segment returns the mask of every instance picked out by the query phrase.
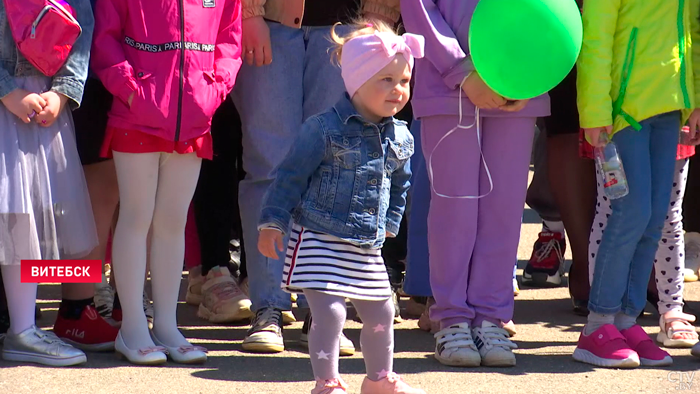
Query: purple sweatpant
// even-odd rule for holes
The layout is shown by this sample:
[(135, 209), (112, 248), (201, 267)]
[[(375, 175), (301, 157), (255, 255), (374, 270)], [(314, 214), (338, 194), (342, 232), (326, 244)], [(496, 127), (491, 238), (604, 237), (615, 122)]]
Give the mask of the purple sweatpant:
[[(481, 120), (482, 148), (485, 160), (493, 180), (493, 189), (489, 195), (480, 199), (460, 199), (439, 197), (435, 192), (451, 196), (476, 196), (488, 193), (490, 184), (484, 165), (480, 157), (476, 128), (456, 131), (443, 141), (432, 155), (433, 186), (428, 222), (431, 286), (436, 303), (430, 310), (431, 320), (440, 321), (442, 328), (465, 322), (477, 327), (485, 320), (498, 324), (512, 319), (514, 302), (512, 283), (513, 265), (516, 260), (536, 118), (504, 118), (488, 117)], [(458, 123), (457, 116), (432, 116), (422, 118), (422, 148), (427, 161), (439, 140)], [(465, 118), (461, 124), (470, 125), (474, 118)]]

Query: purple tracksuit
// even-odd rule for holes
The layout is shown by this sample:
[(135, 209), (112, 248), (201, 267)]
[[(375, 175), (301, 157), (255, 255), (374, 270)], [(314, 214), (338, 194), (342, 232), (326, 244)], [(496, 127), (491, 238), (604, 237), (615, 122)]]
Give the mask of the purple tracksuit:
[[(476, 128), (455, 131), (435, 150), (438, 141), (458, 123), (459, 84), (473, 69), (468, 53), (468, 33), (471, 17), (478, 0), (401, 0), (402, 15), (407, 31), (423, 35), (426, 40), (426, 57), (416, 61), (416, 78), (412, 104), (415, 116), (422, 121), (422, 148), (427, 162), (432, 153), (433, 187), (428, 221), (431, 285), (436, 304), (431, 310), (431, 319), (441, 322), (441, 329), (464, 321), (476, 326), (485, 320), (498, 324), (513, 319), (512, 272), (517, 253), (522, 213), (526, 193), (528, 172), (536, 117), (549, 115), (549, 99), (546, 95), (535, 98), (519, 113), (508, 113), (498, 110), (480, 110), (481, 147), (486, 165), (482, 162)], [(462, 92), (463, 126), (474, 122), (474, 106)], [(447, 198), (438, 196), (435, 192), (451, 196), (478, 196), (489, 192), (488, 168), (493, 181), (493, 190), (486, 197), (479, 199)]]

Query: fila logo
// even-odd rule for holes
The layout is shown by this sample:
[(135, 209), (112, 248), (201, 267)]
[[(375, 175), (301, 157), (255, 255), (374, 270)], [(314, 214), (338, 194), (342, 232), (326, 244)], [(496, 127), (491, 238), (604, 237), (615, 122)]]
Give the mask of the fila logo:
[(203, 7), (206, 8), (214, 8), (216, 7), (216, 3), (215, 0), (203, 0)]
[(66, 330), (66, 336), (71, 336), (75, 338), (77, 338), (84, 339), (85, 335), (85, 331), (80, 331), (77, 329), (72, 329), (70, 330)]

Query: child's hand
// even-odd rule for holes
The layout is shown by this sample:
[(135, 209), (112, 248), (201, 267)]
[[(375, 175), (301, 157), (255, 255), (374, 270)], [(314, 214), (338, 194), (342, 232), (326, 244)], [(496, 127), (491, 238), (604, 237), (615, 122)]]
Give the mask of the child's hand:
[(513, 101), (507, 101), (507, 103), (499, 108), (501, 110), (508, 112), (518, 112), (522, 110), (527, 104), (530, 100), (517, 100)]
[(22, 89), (15, 89), (1, 100), (7, 109), (25, 123), (29, 123), (33, 117), (41, 112), (47, 104), (45, 99), (35, 93), (31, 93)]
[(396, 238), (396, 234), (394, 234), (388, 231), (386, 231), (385, 234), (385, 238)]
[(472, 103), (479, 108), (484, 109), (496, 109), (506, 105), (506, 99), (496, 93), (486, 85), (476, 71), (471, 73), (462, 86), (462, 89)]
[(261, 254), (269, 258), (275, 259), (279, 258), (277, 253), (275, 249), (275, 245), (280, 252), (284, 252), (285, 250), (283, 243), (283, 236), (281, 232), (277, 229), (267, 228), (260, 231), (258, 242), (258, 248)]
[(67, 103), (68, 98), (65, 96), (52, 91), (48, 91), (39, 95), (45, 100), (46, 104), (41, 112), (38, 112), (34, 120), (42, 126), (47, 127), (51, 126), (55, 121)]
[(687, 144), (690, 145), (696, 145), (700, 144), (700, 108), (696, 108), (691, 114), (689, 120), (688, 119), (689, 132)]
[(249, 65), (263, 66), (272, 63), (272, 53), (270, 35), (270, 30), (262, 16), (256, 16), (243, 19), (242, 24), (242, 56)]
[(612, 125), (607, 125), (609, 126), (593, 128), (588, 128), (584, 129), (585, 135), (588, 142), (594, 147), (601, 147), (606, 145), (600, 138), (601, 133), (605, 133), (610, 135), (612, 131)]

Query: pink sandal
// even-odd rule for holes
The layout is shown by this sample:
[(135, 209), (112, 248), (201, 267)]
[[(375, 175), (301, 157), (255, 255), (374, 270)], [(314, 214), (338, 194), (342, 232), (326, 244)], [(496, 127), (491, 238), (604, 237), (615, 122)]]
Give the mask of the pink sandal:
[[(698, 335), (695, 328), (691, 323), (695, 321), (696, 317), (693, 315), (683, 313), (679, 311), (672, 311), (661, 315), (659, 322), (660, 328), (661, 330), (657, 336), (657, 341), (663, 344), (663, 346), (670, 348), (692, 348), (698, 341)], [(683, 327), (672, 327), (670, 324), (674, 322), (679, 322), (683, 323)], [(678, 334), (692, 334), (693, 339), (687, 339)]]

